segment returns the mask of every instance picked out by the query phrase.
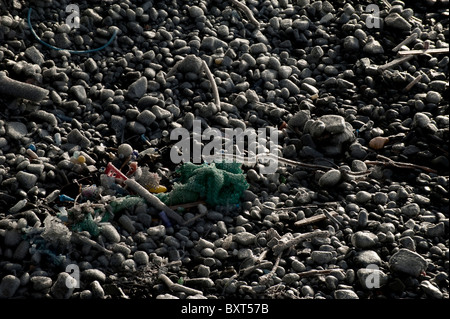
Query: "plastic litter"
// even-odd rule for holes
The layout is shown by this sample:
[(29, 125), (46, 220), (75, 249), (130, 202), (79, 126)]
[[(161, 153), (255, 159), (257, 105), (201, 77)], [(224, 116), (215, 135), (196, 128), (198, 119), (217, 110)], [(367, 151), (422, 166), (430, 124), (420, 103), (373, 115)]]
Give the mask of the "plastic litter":
[(59, 200), (62, 202), (72, 202), (76, 200), (74, 199), (73, 198), (63, 194), (59, 195)]
[(165, 226), (170, 228), (171, 226), (172, 228), (172, 225), (169, 219), (164, 211), (162, 211), (159, 213), (159, 217), (160, 217), (162, 221)]
[(127, 180), (127, 177), (117, 168), (110, 162), (107, 165), (105, 172), (106, 175), (110, 177), (113, 177), (120, 182)]
[(223, 205), (236, 204), (240, 203), (240, 198), (243, 193), (249, 186), (246, 180), (246, 177), (241, 168), (241, 163), (233, 162), (222, 162), (216, 163), (196, 165), (191, 163), (185, 163), (176, 171), (181, 175), (179, 181), (175, 183), (172, 190), (168, 193), (156, 194), (159, 199), (167, 205), (175, 205), (185, 203), (194, 202), (204, 198), (206, 203), (214, 206), (219, 205)]

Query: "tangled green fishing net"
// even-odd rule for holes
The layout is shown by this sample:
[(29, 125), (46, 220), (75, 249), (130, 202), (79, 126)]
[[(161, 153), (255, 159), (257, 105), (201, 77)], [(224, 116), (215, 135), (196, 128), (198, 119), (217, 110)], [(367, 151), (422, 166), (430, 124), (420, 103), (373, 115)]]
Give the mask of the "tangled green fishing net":
[(180, 181), (175, 183), (172, 190), (167, 193), (155, 194), (167, 205), (175, 205), (202, 200), (211, 205), (221, 205), (236, 204), (240, 202), (240, 198), (244, 190), (248, 188), (246, 177), (241, 168), (241, 163), (231, 162), (214, 163), (197, 165), (192, 163), (184, 163), (177, 171), (180, 175)]

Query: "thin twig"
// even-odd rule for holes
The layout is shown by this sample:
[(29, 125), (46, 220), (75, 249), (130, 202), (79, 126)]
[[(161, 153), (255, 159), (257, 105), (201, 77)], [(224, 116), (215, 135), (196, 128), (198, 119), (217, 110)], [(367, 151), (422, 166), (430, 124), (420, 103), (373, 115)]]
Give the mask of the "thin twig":
[(447, 53), (449, 52), (449, 48), (448, 47), (446, 48), (435, 48), (423, 50), (412, 50), (400, 51), (399, 50), (398, 55), (403, 56), (409, 56), (423, 54), (436, 54)]
[[(322, 213), (317, 215), (316, 215), (306, 218), (300, 220), (294, 223), (294, 226), (300, 227), (321, 221), (327, 219), (327, 215)], [(328, 213), (332, 216), (338, 215), (338, 213), (336, 212), (330, 212), (332, 213)]]
[(379, 66), (378, 67), (378, 71), (382, 71), (393, 67), (397, 65), (401, 64), (411, 59), (414, 56), (406, 56), (394, 60), (383, 65)]
[(260, 24), (258, 20), (256, 20), (251, 10), (244, 4), (236, 0), (231, 0), (231, 2), (244, 12), (250, 22), (255, 25), (255, 27), (259, 29), (260, 28)]
[(434, 173), (437, 174), (437, 171), (428, 167), (423, 166), (409, 163), (396, 162), (384, 156), (380, 155), (376, 157), (385, 161), (365, 161), (364, 163), (367, 165), (379, 165), (390, 166), (399, 168), (414, 169), (419, 169), (430, 173)]
[(277, 258), (275, 263), (273, 266), (271, 271), (267, 274), (260, 277), (259, 282), (262, 284), (267, 284), (270, 279), (274, 274), (275, 273), (277, 268), (278, 268), (279, 262), (280, 262), (282, 253), (280, 252), (277, 256)]
[(403, 90), (403, 92), (407, 92), (416, 84), (422, 79), (422, 74), (419, 75), (406, 86)]
[(221, 110), (221, 105), (219, 93), (215, 80), (207, 64), (203, 59), (202, 61), (202, 65), (205, 72), (211, 84), (213, 96), (214, 96), (215, 103), (219, 111)]
[(142, 186), (136, 181), (132, 179), (128, 179), (124, 181), (125, 185), (135, 192), (149, 203), (153, 205), (156, 208), (165, 212), (167, 216), (175, 221), (179, 224), (183, 224), (184, 220), (181, 215), (177, 213), (162, 202), (159, 198), (152, 194), (146, 189)]
[(313, 269), (315, 270), (306, 271), (298, 273), (299, 276), (302, 277), (314, 276), (319, 275), (323, 275), (330, 274), (334, 269), (329, 269), (319, 270)]
[(257, 269), (264, 269), (269, 268), (272, 266), (272, 262), (266, 261), (261, 263), (260, 263), (246, 268), (241, 270), (241, 276), (242, 278), (247, 276)]
[(198, 290), (188, 287), (175, 283), (174, 283), (165, 275), (160, 273), (159, 278), (159, 279), (165, 283), (171, 291), (178, 292), (183, 292), (190, 295), (199, 295), (197, 294), (203, 295), (203, 291)]
[(281, 254), (285, 249), (298, 245), (302, 241), (316, 237), (327, 237), (331, 234), (327, 231), (315, 231), (303, 234), (302, 234), (289, 240), (286, 242), (282, 242), (275, 245), (272, 249), (275, 255)]
[(392, 51), (397, 52), (403, 45), (407, 45), (417, 39), (418, 35), (417, 33), (413, 33), (395, 47), (392, 50)]

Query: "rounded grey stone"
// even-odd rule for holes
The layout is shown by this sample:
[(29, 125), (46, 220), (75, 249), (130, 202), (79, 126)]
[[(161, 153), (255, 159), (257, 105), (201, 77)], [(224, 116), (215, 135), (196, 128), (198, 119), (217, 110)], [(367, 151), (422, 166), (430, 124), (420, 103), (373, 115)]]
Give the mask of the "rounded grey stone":
[(32, 282), (33, 289), (37, 291), (41, 291), (47, 289), (51, 287), (53, 283), (51, 278), (46, 276), (34, 276), (30, 278), (31, 284)]
[(389, 261), (390, 269), (394, 271), (408, 274), (412, 276), (417, 277), (427, 268), (428, 264), (427, 260), (417, 253), (405, 248), (401, 248), (400, 250), (390, 257)]
[(20, 279), (13, 275), (7, 275), (2, 278), (2, 279), (0, 283), (0, 298), (8, 298), (13, 297), (20, 285)]
[(98, 269), (86, 269), (81, 272), (81, 280), (84, 282), (91, 282), (95, 280), (101, 282), (105, 282), (106, 278), (106, 274), (100, 270)]
[(420, 212), (420, 206), (416, 203), (412, 203), (406, 205), (401, 208), (401, 214), (405, 215), (408, 217), (417, 217)]
[(370, 248), (376, 246), (378, 242), (378, 238), (376, 234), (366, 231), (358, 231), (352, 235), (351, 240), (352, 243), (355, 247), (365, 249)]
[(113, 243), (117, 243), (120, 242), (120, 235), (114, 226), (110, 224), (104, 224), (106, 225), (102, 225), (100, 229), (100, 233), (109, 241)]
[(255, 243), (256, 236), (254, 234), (247, 232), (241, 232), (234, 235), (234, 240), (238, 243), (245, 246), (251, 245)]
[(314, 251), (311, 253), (311, 257), (314, 262), (320, 265), (328, 263), (333, 259), (333, 253), (330, 251)]
[(333, 293), (335, 299), (359, 299), (358, 295), (352, 290), (348, 289), (337, 289), (339, 290), (335, 290)]
[(354, 262), (360, 266), (363, 267), (367, 267), (367, 266), (372, 264), (377, 265), (381, 265), (382, 261), (380, 257), (375, 251), (371, 250), (366, 250), (358, 252), (354, 258)]
[(318, 182), (319, 186), (325, 188), (333, 187), (339, 183), (341, 179), (341, 173), (339, 170), (335, 169), (331, 169), (321, 176)]

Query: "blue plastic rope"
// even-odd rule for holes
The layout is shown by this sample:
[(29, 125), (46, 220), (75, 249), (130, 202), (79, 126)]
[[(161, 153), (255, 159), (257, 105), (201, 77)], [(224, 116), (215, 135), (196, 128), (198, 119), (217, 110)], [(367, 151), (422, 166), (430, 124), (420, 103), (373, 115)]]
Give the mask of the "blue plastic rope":
[(114, 40), (118, 32), (116, 28), (112, 36), (106, 44), (98, 48), (87, 50), (71, 50), (59, 48), (51, 45), (45, 42), (41, 39), (39, 37), (34, 30), (31, 23), (31, 17), (32, 9), (30, 6), (28, 13), (28, 19), (27, 17), (28, 24), (33, 35), (39, 42), (45, 46), (54, 50), (61, 51), (66, 51), (72, 54), (83, 54), (96, 52), (101, 50), (105, 48), (111, 44)]

